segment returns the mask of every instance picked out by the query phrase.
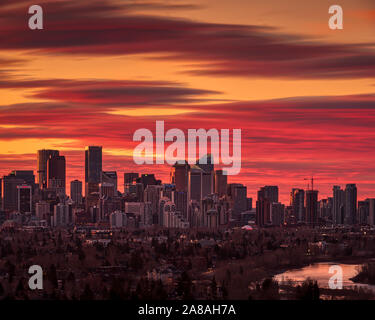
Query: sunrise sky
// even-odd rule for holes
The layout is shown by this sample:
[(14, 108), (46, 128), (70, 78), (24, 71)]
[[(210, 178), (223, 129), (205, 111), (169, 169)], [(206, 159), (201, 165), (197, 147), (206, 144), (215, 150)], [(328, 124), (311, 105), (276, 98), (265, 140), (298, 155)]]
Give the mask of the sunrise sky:
[[(183, 0), (179, 1), (145, 0), (53, 0), (47, 1), (1, 0), (0, 9), (0, 176), (16, 169), (36, 169), (36, 150), (44, 148), (57, 148), (67, 161), (67, 183), (76, 178), (84, 180), (84, 146), (89, 145), (103, 145), (103, 170), (117, 170), (121, 192), (123, 172), (155, 173), (159, 179), (168, 182), (170, 167), (166, 166), (136, 166), (132, 158), (132, 151), (137, 143), (132, 142), (133, 132), (140, 128), (154, 129), (156, 120), (164, 120), (167, 128), (180, 128), (186, 132), (188, 128), (242, 128), (242, 170), (239, 176), (230, 177), (229, 182), (240, 182), (248, 186), (248, 195), (255, 198), (257, 189), (265, 184), (279, 185), (281, 201), (288, 202), (291, 187), (307, 188), (306, 178), (314, 174), (316, 187), (320, 192), (320, 198), (330, 195), (333, 184), (358, 183), (359, 198), (375, 197), (375, 2), (371, 0), (288, 0)], [(333, 4), (340, 4), (344, 11), (344, 30), (333, 31), (328, 28), (328, 7)], [(28, 7), (38, 3), (44, 10), (44, 30), (28, 30)]]

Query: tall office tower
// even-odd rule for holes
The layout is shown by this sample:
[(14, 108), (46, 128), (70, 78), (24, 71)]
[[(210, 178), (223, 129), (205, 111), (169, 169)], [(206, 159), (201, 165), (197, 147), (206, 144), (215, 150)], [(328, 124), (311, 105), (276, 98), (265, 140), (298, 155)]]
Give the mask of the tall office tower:
[(199, 166), (193, 165), (190, 168), (189, 176), (188, 193), (188, 201), (192, 200), (201, 201), (203, 197), (202, 194), (202, 189), (203, 171)]
[(258, 199), (256, 205), (256, 222), (258, 226), (262, 226), (267, 225), (272, 223), (271, 211), (271, 207), (272, 203), (278, 203), (278, 186), (265, 186), (260, 188), (257, 193), (257, 197)]
[(57, 150), (48, 150), (42, 149), (44, 150), (38, 150), (37, 153), (37, 173), (38, 173), (37, 177), (38, 177), (37, 181), (40, 189), (44, 189), (47, 188), (48, 181), (47, 180), (47, 162), (50, 157), (60, 156), (59, 155), (59, 151)]
[(271, 206), (271, 211), (270, 215), (271, 217), (271, 221), (272, 225), (277, 226), (283, 225), (285, 220), (285, 205), (280, 203), (272, 203)]
[(155, 176), (155, 174), (142, 174), (140, 178), (136, 180), (143, 184), (143, 188), (146, 189), (147, 186), (150, 185), (160, 185), (161, 183), (161, 181), (156, 179)]
[(188, 192), (182, 191), (175, 191), (174, 194), (173, 199), (176, 206), (176, 210), (179, 212), (181, 212), (181, 214), (187, 221), (188, 215)]
[(373, 226), (374, 224), (375, 226), (375, 200), (374, 198), (366, 199), (369, 203), (369, 216), (368, 223)]
[(123, 206), (123, 202), (121, 198), (119, 197), (113, 197), (109, 195), (114, 192), (113, 191), (113, 187), (109, 185), (108, 189), (104, 186), (101, 185), (101, 196), (99, 200), (98, 199), (99, 214), (98, 218), (99, 217), (96, 221), (101, 221), (107, 222), (109, 219), (109, 214), (117, 210), (122, 210)]
[(366, 225), (369, 224), (370, 204), (369, 200), (364, 200), (366, 201), (358, 201), (358, 217), (357, 222), (362, 225)]
[(12, 212), (10, 211), (15, 211), (18, 209), (17, 200), (18, 193), (17, 192), (17, 186), (24, 184), (25, 182), (24, 180), (18, 177), (13, 173), (10, 174), (6, 176), (3, 176), (2, 181), (2, 210), (5, 211)]
[(86, 198), (89, 195), (90, 189), (95, 189), (99, 187), (90, 186), (90, 184), (96, 185), (98, 186), (101, 181), (102, 163), (102, 146), (87, 146), (85, 152), (85, 194)]
[(202, 177), (202, 196), (204, 197), (214, 193), (214, 173), (213, 171), (211, 172), (203, 172)]
[(294, 211), (292, 206), (286, 206), (285, 209), (284, 219), (286, 224), (289, 225), (293, 225), (297, 224), (297, 220), (295, 216), (294, 215)]
[(218, 195), (216, 194), (212, 194), (208, 196), (203, 199), (202, 204), (202, 208), (200, 216), (198, 220), (198, 222), (202, 227), (211, 228), (218, 228), (220, 224), (220, 211), (224, 209), (219, 201)]
[(319, 206), (318, 204), (319, 210), (319, 214), (318, 216), (325, 222), (332, 222), (332, 198), (327, 198), (329, 199), (323, 199), (319, 201)]
[(193, 200), (189, 202), (188, 207), (188, 220), (190, 224), (190, 226), (194, 227), (198, 227), (200, 219), (202, 206), (201, 207), (201, 202), (195, 201), (197, 200)]
[(25, 185), (26, 184), (32, 187), (32, 192), (35, 188), (35, 176), (33, 171), (31, 170), (15, 170), (10, 173), (16, 176), (14, 177), (21, 179), (25, 181)]
[(213, 172), (214, 170), (214, 160), (211, 154), (207, 154), (199, 159), (196, 163), (196, 165), (200, 167), (200, 168), (206, 172)]
[(137, 173), (124, 173), (124, 194), (130, 194), (131, 192), (132, 186), (134, 186), (136, 182), (136, 181), (139, 177), (139, 174)]
[(56, 190), (57, 195), (66, 195), (66, 162), (64, 156), (51, 156), (47, 162), (47, 188), (52, 190)]
[(253, 202), (251, 201), (254, 199), (250, 198), (247, 198), (247, 209), (248, 211), (252, 210), (253, 206)]
[(175, 194), (176, 188), (174, 184), (163, 184), (162, 187), (162, 196), (169, 198), (173, 203), (174, 192)]
[(318, 216), (318, 191), (316, 190), (307, 190), (306, 193), (306, 206), (305, 204), (306, 210), (306, 223), (313, 226), (317, 225), (319, 221)]
[(115, 171), (102, 171), (101, 182), (103, 183), (112, 184), (114, 189), (114, 195), (117, 196), (118, 184), (117, 176), (117, 172)]
[(159, 201), (161, 197), (162, 193), (164, 187), (160, 185), (148, 185), (144, 191), (144, 200), (145, 202), (149, 202), (151, 203), (151, 207), (153, 218), (154, 220), (158, 220)]
[(346, 185), (345, 194), (345, 216), (344, 223), (348, 225), (353, 225), (357, 223), (357, 193), (357, 188), (355, 184), (348, 184)]
[(90, 213), (91, 208), (95, 206), (95, 208), (98, 204), (100, 197), (99, 183), (89, 182), (86, 184), (87, 190), (86, 188), (87, 195), (85, 198), (85, 205), (86, 213)]
[(271, 203), (269, 199), (260, 197), (258, 195), (258, 199), (256, 203), (256, 224), (260, 227), (262, 227), (271, 223)]
[(32, 212), (32, 187), (28, 185), (23, 184), (17, 186), (17, 202), (18, 212), (22, 213), (23, 214)]
[(202, 175), (202, 197), (204, 197), (213, 193), (214, 193), (214, 163), (211, 155), (209, 154), (208, 154), (199, 159), (196, 164), (199, 167), (203, 170)]
[(279, 194), (278, 186), (264, 186), (263, 188), (262, 186), (258, 192), (258, 199), (260, 198), (264, 198), (269, 200), (272, 204), (273, 202), (277, 203), (278, 201), (278, 192)]
[(71, 198), (74, 202), (74, 203), (79, 205), (82, 204), (82, 182), (78, 180), (73, 180), (75, 181), (71, 181), (70, 188), (70, 194)]
[(90, 206), (89, 211), (89, 221), (93, 223), (96, 223), (101, 221), (100, 211), (100, 207), (99, 207), (95, 205), (94, 206)]
[(115, 195), (114, 189), (115, 190), (114, 184), (110, 183), (103, 182), (99, 184), (99, 190), (100, 198), (104, 198), (102, 197), (109, 198), (113, 198)]
[(227, 185), (227, 189), (226, 194), (227, 194), (229, 199), (233, 200), (234, 194), (234, 189), (239, 186), (243, 186), (242, 184), (236, 183), (231, 183)]
[(247, 187), (242, 185), (237, 185), (234, 187), (234, 191), (232, 196), (233, 202), (233, 206), (232, 217), (234, 220), (239, 222), (241, 217), (241, 213), (247, 211)]
[(333, 223), (333, 197), (328, 197), (327, 210), (328, 215), (329, 219), (330, 222)]
[(136, 182), (136, 179), (140, 178), (139, 177), (139, 173), (124, 173), (124, 184), (132, 184)]
[(333, 223), (336, 224), (343, 224), (344, 222), (344, 218), (345, 198), (345, 191), (340, 188), (342, 187), (338, 186), (333, 186)]
[(176, 162), (172, 167), (171, 170), (171, 183), (176, 185), (176, 191), (188, 191), (188, 187), (189, 175), (190, 166), (186, 161), (183, 163)]
[(139, 182), (140, 183), (136, 183), (136, 196), (137, 202), (143, 202), (144, 200), (144, 186), (143, 184)]
[(304, 208), (305, 202), (305, 192), (303, 189), (299, 189), (293, 188), (291, 194), (291, 200), (290, 204), (293, 208), (293, 213), (298, 223), (299, 222), (303, 222), (305, 219), (305, 206)]
[(167, 202), (171, 202), (169, 201), (171, 200), (165, 197), (163, 197), (159, 200), (158, 209), (159, 215), (158, 220), (158, 224), (161, 226), (165, 225), (164, 224), (163, 218), (164, 218), (163, 212), (164, 208), (164, 206)]
[(215, 173), (214, 179), (215, 183), (215, 187), (214, 192), (218, 194), (219, 196), (220, 197), (226, 195), (227, 191), (227, 175), (225, 175), (223, 174), (223, 170), (216, 170)]

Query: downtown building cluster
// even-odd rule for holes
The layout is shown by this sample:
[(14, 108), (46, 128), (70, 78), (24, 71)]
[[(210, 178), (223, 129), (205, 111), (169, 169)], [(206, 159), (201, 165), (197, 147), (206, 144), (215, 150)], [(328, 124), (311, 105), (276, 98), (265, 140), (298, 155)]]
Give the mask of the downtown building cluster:
[(1, 178), (1, 200), (0, 223), (48, 227), (92, 226), (115, 229), (122, 228), (144, 228), (155, 226), (170, 228), (216, 228), (239, 227), (247, 228), (290, 225), (334, 225), (375, 224), (375, 198), (357, 202), (357, 186), (349, 183), (344, 190), (339, 186), (334, 186), (332, 197), (318, 200), (318, 191), (313, 189), (292, 189), (290, 197), (290, 202), (287, 206), (279, 202), (279, 186), (264, 186), (258, 191), (256, 205), (253, 209), (252, 199), (247, 197), (247, 187), (238, 183), (228, 183), (227, 177), (222, 170), (215, 170), (210, 154), (191, 166), (185, 161), (181, 161), (172, 166), (169, 183), (163, 183), (152, 174), (125, 172), (123, 190), (119, 191), (117, 171), (102, 171), (102, 146), (88, 146), (85, 151), (85, 181), (74, 180), (70, 182), (70, 197), (66, 193), (66, 160), (58, 150), (38, 150), (37, 155), (37, 172), (35, 177), (34, 171), (15, 170)]
[(247, 198), (247, 188), (241, 184), (227, 184), (227, 177), (222, 170), (215, 170), (210, 155), (206, 156), (206, 164), (190, 165), (186, 162), (177, 163), (171, 168), (170, 183), (163, 183), (155, 178), (155, 174), (144, 174), (125, 171), (123, 190), (119, 192), (117, 171), (103, 171), (102, 166), (102, 146), (88, 146), (85, 151), (85, 181), (76, 180), (70, 181), (70, 195), (66, 195), (66, 160), (58, 150), (38, 150), (37, 155), (37, 172), (30, 170), (15, 170), (1, 178), (1, 200), (0, 223), (49, 227), (87, 226), (92, 225), (105, 228), (143, 228), (157, 225), (168, 228), (179, 228), (200, 227), (215, 228), (226, 227), (232, 223), (233, 217), (239, 218), (243, 212), (251, 209), (251, 199)]
[(304, 189), (293, 188), (290, 194), (290, 202), (288, 207), (278, 202), (278, 190), (277, 186), (266, 186), (261, 188), (258, 192), (258, 197), (256, 209), (256, 224), (260, 227), (274, 225), (307, 225), (311, 226), (326, 225), (344, 225), (348, 226), (353, 225), (375, 225), (375, 198), (369, 198), (362, 201), (357, 201), (357, 186), (354, 184), (347, 184), (344, 190), (339, 186), (333, 186), (332, 197), (318, 200), (318, 190), (314, 190), (312, 182), (312, 188)]

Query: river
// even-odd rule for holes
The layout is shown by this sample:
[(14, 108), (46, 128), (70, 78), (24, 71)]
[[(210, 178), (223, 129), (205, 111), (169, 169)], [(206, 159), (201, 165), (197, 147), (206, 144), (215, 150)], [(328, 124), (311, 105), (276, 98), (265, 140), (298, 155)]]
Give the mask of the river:
[(295, 269), (289, 270), (279, 274), (275, 275), (274, 279), (280, 282), (290, 280), (295, 283), (301, 283), (309, 278), (318, 282), (319, 287), (324, 288), (329, 288), (328, 281), (334, 275), (329, 273), (329, 268), (333, 265), (337, 265), (342, 268), (343, 282), (343, 287), (346, 288), (355, 287), (353, 286), (361, 287), (372, 290), (375, 294), (375, 285), (362, 284), (353, 282), (350, 278), (354, 277), (357, 273), (362, 264), (348, 264), (329, 262), (324, 262), (320, 263), (315, 263), (305, 267), (299, 269)]

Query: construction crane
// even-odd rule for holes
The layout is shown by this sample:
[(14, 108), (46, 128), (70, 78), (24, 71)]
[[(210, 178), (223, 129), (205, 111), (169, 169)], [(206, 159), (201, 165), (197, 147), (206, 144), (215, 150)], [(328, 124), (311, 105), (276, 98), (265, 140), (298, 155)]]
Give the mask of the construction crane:
[[(304, 180), (312, 181), (311, 182), (311, 190), (314, 190), (314, 177), (313, 176), (310, 178), (304, 178)], [(309, 190), (309, 183), (307, 189)]]

